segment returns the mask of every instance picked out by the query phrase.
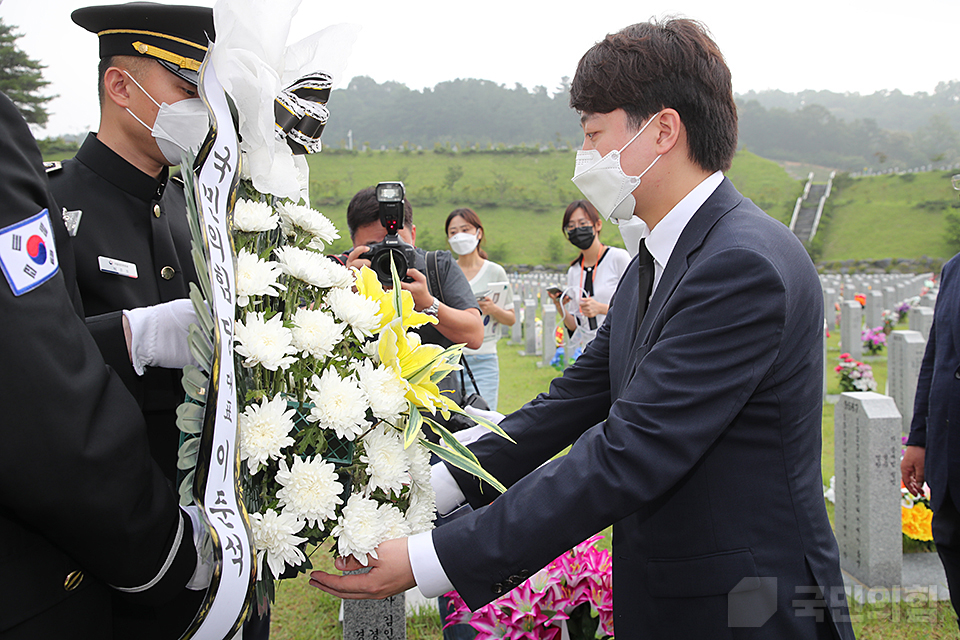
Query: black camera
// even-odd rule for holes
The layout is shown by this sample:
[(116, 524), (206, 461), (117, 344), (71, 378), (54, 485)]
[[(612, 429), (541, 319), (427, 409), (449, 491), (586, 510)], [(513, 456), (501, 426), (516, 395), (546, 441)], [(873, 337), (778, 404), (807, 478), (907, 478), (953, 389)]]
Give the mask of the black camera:
[(404, 225), (404, 188), (402, 182), (380, 182), (375, 189), (379, 208), (380, 222), (387, 231), (386, 237), (380, 242), (370, 246), (368, 251), (360, 255), (359, 258), (368, 259), (381, 284), (385, 286), (392, 284), (391, 265), (391, 257), (401, 281), (408, 282), (413, 280), (406, 275), (408, 268), (415, 268), (417, 254), (414, 248), (400, 239), (397, 232)]

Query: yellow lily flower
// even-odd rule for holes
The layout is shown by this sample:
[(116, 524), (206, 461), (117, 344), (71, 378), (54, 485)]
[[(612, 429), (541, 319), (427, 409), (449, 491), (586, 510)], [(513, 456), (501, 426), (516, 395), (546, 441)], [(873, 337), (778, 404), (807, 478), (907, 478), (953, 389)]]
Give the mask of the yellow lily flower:
[(379, 303), (380, 307), (379, 315), (380, 319), (380, 325), (377, 331), (381, 331), (398, 316), (402, 318), (405, 327), (414, 327), (429, 323), (435, 324), (439, 321), (431, 316), (415, 311), (412, 295), (409, 291), (400, 290), (401, 309), (399, 315), (396, 308), (394, 291), (384, 291), (373, 269), (362, 267), (357, 274), (356, 281), (357, 291), (362, 295)]
[(457, 369), (457, 365), (452, 364), (445, 355), (447, 351), (439, 346), (420, 344), (418, 335), (406, 333), (401, 318), (395, 318), (381, 332), (378, 344), (378, 350), (381, 363), (393, 368), (407, 385), (406, 399), (433, 414), (439, 409), (444, 417), (448, 419), (450, 410), (459, 408), (451, 399), (441, 393), (434, 379), (440, 380), (447, 372)]

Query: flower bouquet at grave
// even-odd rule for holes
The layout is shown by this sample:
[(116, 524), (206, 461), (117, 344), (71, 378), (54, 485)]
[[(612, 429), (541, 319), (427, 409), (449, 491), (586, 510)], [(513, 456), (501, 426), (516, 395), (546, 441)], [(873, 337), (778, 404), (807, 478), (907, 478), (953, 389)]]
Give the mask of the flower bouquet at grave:
[[(415, 311), (411, 294), (402, 289), (394, 267), (392, 289), (385, 291), (371, 269), (350, 270), (322, 255), (326, 245), (340, 236), (329, 219), (303, 202), (307, 165), (297, 153), (320, 151), (318, 122), (326, 122), (331, 74), (312, 73), (282, 91), (280, 80), (291, 74), (290, 64), (312, 60), (325, 50), (321, 37), (309, 36), (304, 46), (260, 42), (258, 29), (284, 38), (297, 2), (283, 0), (267, 5), (249, 0), (221, 0), (214, 9), (218, 37), (201, 77), (212, 68), (233, 113), (217, 120), (213, 135), (217, 144), (204, 146), (199, 164), (218, 169), (223, 192), (210, 189), (202, 172), (195, 176), (191, 157), (183, 165), (188, 214), (200, 287), (190, 285), (199, 324), (190, 328), (190, 347), (199, 366), (184, 369), (184, 386), (190, 399), (177, 412), (182, 435), (178, 465), (184, 475), (180, 485), (181, 502), (189, 505), (210, 473), (210, 458), (238, 460), (238, 482), (255, 552), (256, 600), (262, 613), (275, 593), (275, 581), (309, 569), (308, 548), (333, 539), (332, 553), (354, 557), (364, 565), (382, 541), (433, 528), (435, 504), (429, 469), (430, 453), (505, 490), (435, 418), (459, 413), (505, 437), (498, 425), (467, 414), (438, 388), (438, 381), (459, 367), (461, 344), (445, 348), (422, 344), (412, 329), (437, 319)], [(232, 116), (239, 129), (240, 178), (235, 177), (236, 159), (218, 155), (220, 134)], [(206, 404), (211, 394), (219, 402), (214, 424), (236, 419), (237, 427), (218, 447), (209, 445), (211, 414)], [(226, 211), (226, 237), (222, 237), (207, 217), (211, 211)], [(289, 130), (277, 121), (286, 112), (300, 114)], [(334, 31), (335, 49), (356, 35)], [(219, 508), (205, 498), (208, 520)], [(433, 430), (441, 444), (425, 439), (424, 429)], [(232, 541), (220, 538), (221, 550)], [(230, 353), (229, 366), (219, 357)]]
[(604, 536), (596, 535), (581, 543), (504, 596), (472, 612), (456, 591), (449, 592), (452, 611), (446, 615), (446, 627), (456, 624), (468, 624), (477, 631), (477, 640), (527, 638), (534, 640), (553, 640), (562, 637), (562, 625), (566, 625), (569, 640), (591, 640), (599, 636), (605, 640), (613, 638), (612, 574), (612, 560), (610, 552), (595, 547)]
[(862, 329), (861, 336), (863, 347), (868, 351), (870, 355), (877, 355), (882, 351), (886, 343), (886, 334), (883, 326), (878, 327)]
[(885, 335), (890, 335), (901, 320), (899, 313), (898, 311), (884, 310), (882, 313), (882, 330)]
[(873, 377), (872, 368), (871, 366), (853, 359), (849, 353), (842, 353), (839, 358), (839, 363), (834, 369), (839, 374), (840, 392), (875, 391), (877, 388), (877, 383)]
[(923, 485), (924, 493), (920, 496), (914, 496), (901, 484), (901, 502), (902, 530), (905, 547), (911, 547), (923, 551), (931, 551), (935, 550), (932, 533), (932, 519), (933, 515), (929, 502), (929, 487), (925, 484)]

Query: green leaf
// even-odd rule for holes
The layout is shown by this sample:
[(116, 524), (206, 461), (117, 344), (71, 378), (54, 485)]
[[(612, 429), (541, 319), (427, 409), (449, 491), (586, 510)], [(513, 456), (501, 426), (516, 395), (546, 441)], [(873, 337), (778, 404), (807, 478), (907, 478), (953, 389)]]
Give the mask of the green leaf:
[(184, 506), (188, 506), (194, 503), (193, 494), (192, 493), (195, 475), (195, 468), (187, 473), (179, 487), (180, 504)]
[(391, 250), (390, 258), (392, 285), (392, 290), (393, 304), (395, 311), (397, 317), (402, 317), (402, 298), (400, 280), (393, 257), (393, 253)]
[(432, 430), (439, 435), (447, 447), (440, 446), (427, 440), (423, 441), (423, 445), (442, 459), (467, 472), (485, 481), (502, 493), (506, 491), (506, 487), (484, 469), (472, 452), (456, 439), (453, 434), (441, 425), (428, 418), (423, 419), (430, 425)]
[(177, 468), (181, 470), (189, 470), (195, 468), (199, 451), (201, 439), (197, 437), (188, 439), (178, 448), (178, 455)]
[(184, 389), (188, 396), (199, 402), (206, 403), (206, 391), (209, 378), (194, 365), (189, 365), (184, 368), (181, 382)]
[(417, 408), (413, 403), (408, 401), (409, 415), (406, 426), (404, 430), (404, 449), (408, 448), (415, 443), (418, 438), (423, 422), (422, 416)]
[(214, 320), (209, 308), (205, 302), (199, 289), (194, 282), (189, 283), (190, 292), (189, 297), (190, 297), (199, 325), (204, 331), (207, 336), (214, 336)]
[(202, 430), (203, 420), (205, 410), (204, 406), (189, 402), (185, 402), (178, 406), (176, 423), (179, 430), (184, 433), (191, 434), (200, 434)]
[(189, 330), (188, 342), (190, 347), (191, 353), (195, 359), (202, 367), (206, 371), (212, 371), (213, 355), (213, 348), (209, 340), (201, 328), (196, 325), (192, 324)]

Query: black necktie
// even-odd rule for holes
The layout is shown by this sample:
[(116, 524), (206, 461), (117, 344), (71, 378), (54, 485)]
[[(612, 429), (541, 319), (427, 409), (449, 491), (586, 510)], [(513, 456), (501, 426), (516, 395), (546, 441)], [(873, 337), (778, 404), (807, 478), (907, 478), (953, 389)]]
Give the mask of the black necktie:
[(654, 277), (654, 262), (652, 256), (645, 246), (645, 238), (640, 240), (639, 247), (639, 288), (638, 311), (638, 331), (641, 324), (651, 296)]

